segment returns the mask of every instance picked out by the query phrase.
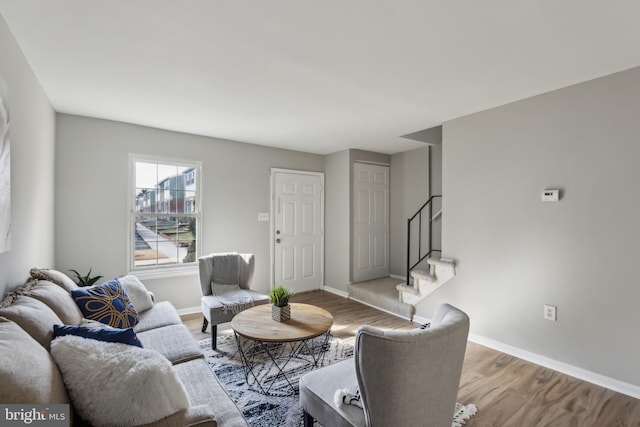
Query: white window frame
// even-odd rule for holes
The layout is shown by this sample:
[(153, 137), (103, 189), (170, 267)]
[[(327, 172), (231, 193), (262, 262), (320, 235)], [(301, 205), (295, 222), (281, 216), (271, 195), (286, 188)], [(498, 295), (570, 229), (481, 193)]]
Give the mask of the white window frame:
[[(148, 279), (172, 277), (190, 275), (198, 275), (198, 265), (197, 258), (201, 256), (202, 230), (203, 226), (202, 213), (202, 162), (190, 160), (145, 155), (129, 154), (129, 182), (127, 191), (128, 203), (128, 221), (129, 225), (127, 239), (128, 269), (130, 274), (134, 274), (139, 277)], [(164, 266), (158, 265), (151, 267), (135, 267), (135, 244), (134, 233), (136, 217), (140, 216), (167, 217), (185, 216), (196, 218), (197, 222), (195, 239), (196, 243), (196, 258), (194, 262), (179, 264), (172, 264)], [(195, 203), (198, 211), (192, 214), (162, 213), (146, 213), (136, 212), (135, 206), (136, 192), (136, 172), (135, 167), (137, 162), (153, 163), (164, 165), (195, 168), (196, 172), (195, 180), (196, 188)]]

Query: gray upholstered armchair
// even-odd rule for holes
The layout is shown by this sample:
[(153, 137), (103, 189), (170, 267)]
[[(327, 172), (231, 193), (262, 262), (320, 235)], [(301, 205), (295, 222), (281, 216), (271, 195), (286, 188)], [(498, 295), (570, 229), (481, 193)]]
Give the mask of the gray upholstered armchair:
[[(354, 358), (343, 361), (305, 374), (300, 380), (300, 403), (303, 410), (305, 427), (312, 426), (314, 419), (324, 426), (341, 427), (429, 426), (438, 427), (451, 426), (459, 385), (469, 328), (469, 319), (465, 313), (450, 305), (444, 304), (438, 308), (430, 328), (405, 331), (384, 331), (368, 326), (361, 327), (356, 334)], [(362, 408), (353, 405), (333, 403), (336, 390), (347, 388), (352, 391), (359, 385)]]
[(199, 257), (199, 274), (202, 292), (201, 307), (204, 317), (202, 332), (205, 332), (209, 323), (211, 324), (212, 342), (212, 348), (217, 349), (217, 324), (231, 321), (235, 314), (251, 306), (269, 303), (269, 296), (250, 290), (254, 273), (255, 259), (253, 254), (220, 253)]

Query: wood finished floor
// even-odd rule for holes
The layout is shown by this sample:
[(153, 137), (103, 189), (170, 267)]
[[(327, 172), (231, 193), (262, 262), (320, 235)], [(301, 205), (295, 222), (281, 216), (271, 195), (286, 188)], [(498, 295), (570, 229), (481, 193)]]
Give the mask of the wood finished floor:
[[(462, 403), (475, 403), (480, 411), (465, 425), (470, 427), (501, 426), (527, 427), (532, 426), (583, 426), (606, 427), (640, 426), (640, 400), (597, 386), (473, 343), (468, 342), (458, 399)], [(317, 305), (331, 312), (334, 318), (333, 335), (353, 344), (355, 332), (359, 326), (366, 324), (385, 329), (410, 329), (418, 326), (408, 321), (353, 301), (322, 291), (314, 291), (295, 295), (292, 301)], [(211, 333), (201, 333), (202, 314), (185, 315), (182, 320), (197, 340), (208, 338)], [(219, 333), (230, 333), (230, 324), (219, 325)]]

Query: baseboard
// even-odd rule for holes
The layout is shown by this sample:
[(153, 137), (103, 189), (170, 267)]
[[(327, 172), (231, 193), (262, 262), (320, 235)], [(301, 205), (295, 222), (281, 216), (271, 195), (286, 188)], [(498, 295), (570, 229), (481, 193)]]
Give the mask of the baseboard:
[(192, 306), (194, 307), (190, 307), (179, 309), (177, 311), (180, 316), (185, 315), (201, 313), (201, 307), (197, 306)]
[(579, 379), (635, 398), (640, 400), (640, 386), (634, 385), (571, 365), (531, 352), (515, 347), (475, 334), (469, 333), (469, 340), (473, 342), (499, 351), (530, 362)]
[(346, 298), (348, 298), (348, 292), (344, 291), (331, 287), (325, 285), (323, 289), (323, 290), (336, 295)]
[[(409, 318), (382, 308), (373, 305), (367, 302), (349, 296), (348, 298), (354, 301), (365, 305), (374, 308), (378, 310), (406, 320), (411, 321)], [(413, 322), (415, 322), (416, 321), (416, 317), (414, 316)]]
[(406, 276), (402, 276), (394, 274), (390, 274), (389, 277), (396, 279), (402, 280), (406, 282)]

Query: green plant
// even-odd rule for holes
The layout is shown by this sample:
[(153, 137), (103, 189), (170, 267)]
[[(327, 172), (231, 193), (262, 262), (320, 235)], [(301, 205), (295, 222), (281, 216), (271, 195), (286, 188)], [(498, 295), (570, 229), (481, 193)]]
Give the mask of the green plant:
[(282, 285), (280, 285), (270, 290), (269, 295), (272, 301), (273, 305), (279, 307), (283, 307), (287, 305), (290, 297), (294, 295), (294, 291), (288, 289)]
[(104, 276), (97, 276), (91, 277), (91, 267), (89, 271), (86, 275), (83, 276), (75, 270), (69, 270), (75, 274), (77, 280), (77, 284), (81, 287), (91, 286), (95, 284), (98, 280), (99, 280)]

